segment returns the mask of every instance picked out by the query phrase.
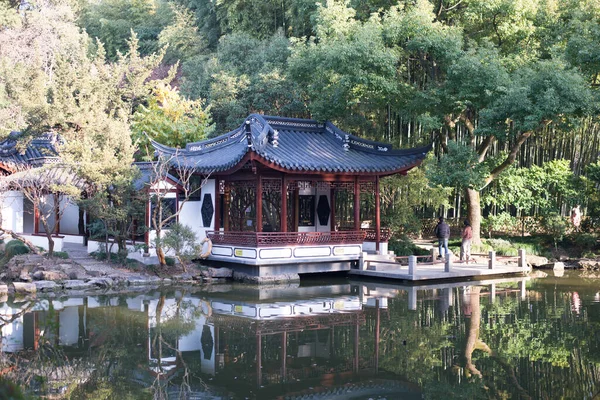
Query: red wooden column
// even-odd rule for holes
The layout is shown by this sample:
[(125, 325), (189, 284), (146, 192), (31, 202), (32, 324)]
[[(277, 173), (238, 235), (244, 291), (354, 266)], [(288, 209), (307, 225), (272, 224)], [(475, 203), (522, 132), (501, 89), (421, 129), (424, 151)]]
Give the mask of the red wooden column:
[(221, 223), (220, 218), (221, 195), (220, 194), (220, 180), (219, 178), (215, 178), (215, 197), (214, 195), (215, 200), (214, 213), (215, 211), (214, 226), (214, 231), (219, 232)]
[(360, 189), (359, 178), (357, 175), (354, 180), (354, 229), (355, 231), (359, 231), (361, 226), (360, 219)]
[(375, 226), (376, 231), (375, 234), (376, 246), (376, 251), (378, 252), (380, 248), (380, 234), (381, 230), (380, 215), (380, 185), (379, 176), (376, 176), (375, 187)]
[(257, 179), (256, 192), (256, 227), (255, 232), (262, 232), (262, 197), (263, 189), (262, 180), (262, 176), (258, 175)]
[(281, 192), (281, 206), (280, 211), (281, 209), (280, 224), (280, 232), (287, 232), (287, 216), (288, 212), (287, 207), (287, 180), (284, 174), (282, 177)]
[(39, 220), (40, 216), (39, 209), (34, 203), (34, 234), (39, 234)]
[(60, 195), (59, 197), (57, 193), (53, 194), (53, 201), (55, 217), (55, 230), (54, 234), (58, 236), (60, 232)]

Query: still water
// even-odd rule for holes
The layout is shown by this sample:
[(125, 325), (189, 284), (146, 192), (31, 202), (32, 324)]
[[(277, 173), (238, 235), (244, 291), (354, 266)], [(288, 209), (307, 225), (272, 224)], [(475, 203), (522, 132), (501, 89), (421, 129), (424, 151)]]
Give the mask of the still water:
[(558, 278), (551, 271), (547, 277), (506, 279), (419, 287), (355, 281), (332, 280), (280, 286), (215, 285), (197, 288), (146, 291), (124, 295), (101, 295), (35, 300), (0, 299), (2, 342), (1, 373), (24, 386), (35, 397), (86, 399), (361, 399), (480, 398), (593, 399), (600, 392), (600, 275), (569, 272)]

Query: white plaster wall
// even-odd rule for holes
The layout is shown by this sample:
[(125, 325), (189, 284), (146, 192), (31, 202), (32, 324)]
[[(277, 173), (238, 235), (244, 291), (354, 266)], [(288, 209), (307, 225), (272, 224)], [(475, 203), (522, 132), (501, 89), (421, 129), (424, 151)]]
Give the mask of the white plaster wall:
[(23, 228), (22, 233), (34, 233), (34, 217), (33, 206), (32, 202), (25, 198), (23, 200)]
[(11, 230), (19, 233), (23, 232), (23, 211), (24, 203), (23, 194), (17, 191), (7, 191), (2, 196), (0, 204), (2, 208), (2, 228)]
[[(1, 351), (12, 353), (23, 349), (24, 343), (24, 339), (23, 316), (21, 316), (10, 323), (4, 324), (0, 329), (2, 337), (1, 344), (2, 344)], [(0, 309), (0, 314), (8, 320), (12, 315), (22, 311), (19, 309), (14, 309), (4, 304)]]
[[(376, 249), (376, 242), (364, 242), (363, 245), (363, 251), (369, 252), (371, 253), (375, 253)], [(387, 255), (388, 253), (388, 242), (380, 242), (379, 253), (379, 254), (383, 255)]]
[[(45, 195), (44, 198), (44, 202), (40, 209), (40, 214), (44, 214), (46, 217), (48, 225), (51, 229), (54, 224), (55, 219), (54, 206), (54, 201), (52, 195)], [(44, 228), (40, 217), (39, 228), (40, 233), (46, 232)]]
[(79, 312), (78, 307), (67, 307), (59, 313), (59, 343), (62, 345), (74, 345), (78, 343), (79, 331)]
[(78, 225), (79, 219), (79, 207), (68, 199), (63, 197), (60, 204), (61, 210), (64, 210), (60, 222), (60, 233), (65, 234), (78, 235), (79, 233)]
[[(30, 241), (33, 245), (41, 247), (46, 250), (48, 250), (48, 241), (45, 235), (23, 235), (24, 238)], [(63, 245), (63, 238), (59, 237), (53, 237), (54, 245), (54, 251), (62, 251)]]

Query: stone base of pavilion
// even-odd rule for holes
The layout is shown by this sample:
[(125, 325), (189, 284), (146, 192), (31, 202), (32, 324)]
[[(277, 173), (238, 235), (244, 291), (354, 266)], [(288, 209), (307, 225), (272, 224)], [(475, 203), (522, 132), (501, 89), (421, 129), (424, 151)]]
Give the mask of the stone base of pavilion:
[(416, 256), (413, 264), (409, 265), (407, 256), (404, 263), (374, 256), (366, 256), (363, 262), (362, 268), (349, 270), (349, 275), (357, 277), (366, 277), (387, 280), (393, 280), (411, 282), (419, 282), (427, 284), (443, 281), (474, 280), (486, 279), (491, 277), (510, 276), (522, 276), (528, 274), (531, 270), (526, 263), (522, 263), (517, 258), (502, 261), (494, 258), (492, 262), (488, 259), (467, 263), (456, 261), (446, 262), (442, 260), (431, 262), (418, 262)]

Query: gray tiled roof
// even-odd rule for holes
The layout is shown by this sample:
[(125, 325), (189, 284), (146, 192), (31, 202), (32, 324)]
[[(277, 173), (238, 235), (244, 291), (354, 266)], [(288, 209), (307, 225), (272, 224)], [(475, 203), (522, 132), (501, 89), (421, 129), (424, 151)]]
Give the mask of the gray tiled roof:
[(431, 146), (409, 149), (394, 149), (389, 144), (370, 141), (345, 133), (329, 122), (321, 123), (313, 120), (276, 117), (251, 114), (239, 128), (221, 136), (205, 141), (187, 144), (186, 149), (174, 149), (152, 141), (157, 152), (166, 155), (176, 155), (171, 162), (191, 166), (201, 173), (213, 173), (225, 171), (237, 165), (248, 152), (253, 152), (274, 167), (292, 172), (352, 174), (360, 173), (386, 175), (406, 171), (418, 165), (425, 157)]
[(13, 132), (4, 140), (0, 142), (0, 163), (7, 167), (17, 170), (29, 166), (40, 166), (47, 163), (57, 162), (58, 160), (56, 145), (58, 139), (56, 135), (48, 133), (36, 138), (30, 140), (25, 149), (20, 149), (18, 145), (18, 141), (21, 136), (20, 132)]
[[(133, 165), (139, 169), (140, 173), (139, 177), (134, 181), (134, 187), (138, 190), (144, 189), (157, 180), (155, 176), (156, 172), (154, 168), (153, 169), (154, 163), (152, 162), (134, 162)], [(171, 180), (177, 184), (181, 184), (180, 183), (179, 179), (173, 175), (167, 173), (166, 177)]]

